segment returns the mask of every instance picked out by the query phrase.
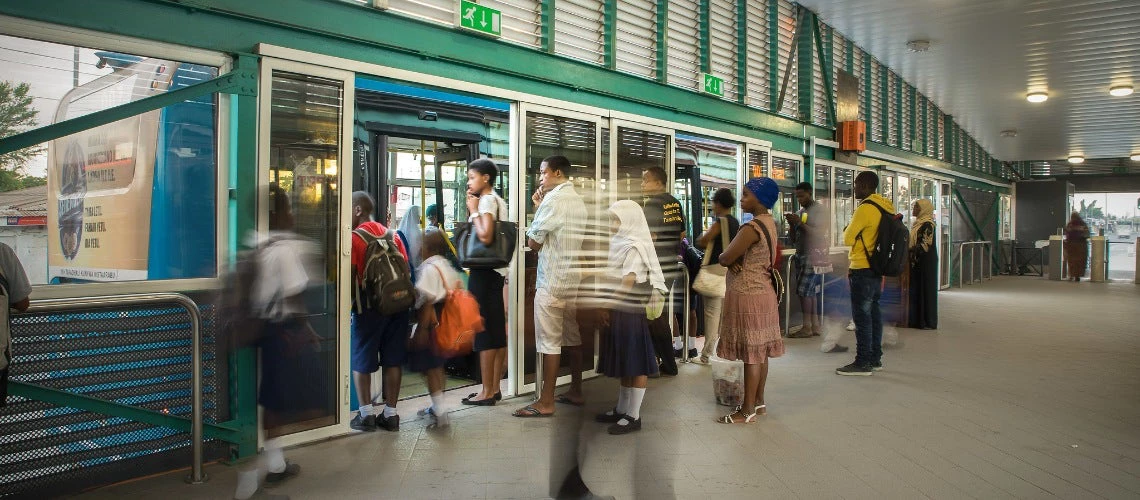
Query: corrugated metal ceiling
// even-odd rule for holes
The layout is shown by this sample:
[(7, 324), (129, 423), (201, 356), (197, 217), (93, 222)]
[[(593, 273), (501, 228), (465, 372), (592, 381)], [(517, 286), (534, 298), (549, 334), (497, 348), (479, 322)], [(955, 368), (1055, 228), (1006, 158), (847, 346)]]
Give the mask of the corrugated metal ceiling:
[[(820, 18), (899, 73), (951, 115), (995, 157), (1006, 161), (1060, 159), (1076, 153), (1090, 158), (1118, 158), (1140, 153), (1140, 0), (804, 0), (799, 3), (820, 14)], [(907, 40), (926, 39), (933, 41), (929, 53), (911, 53), (906, 47)], [(1137, 92), (1127, 97), (1112, 97), (1107, 93), (1111, 85), (1132, 84)], [(1024, 95), (1035, 90), (1047, 90), (1051, 98), (1043, 104), (1028, 103)], [(1019, 131), (1016, 138), (1002, 138), (1000, 132), (1011, 128)]]

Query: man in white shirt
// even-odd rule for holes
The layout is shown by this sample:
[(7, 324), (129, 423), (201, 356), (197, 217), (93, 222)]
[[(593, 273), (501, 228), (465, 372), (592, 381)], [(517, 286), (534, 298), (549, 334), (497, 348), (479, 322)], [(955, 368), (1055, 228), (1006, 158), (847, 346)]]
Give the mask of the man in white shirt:
[(540, 186), (531, 198), (536, 207), (534, 219), (527, 231), (528, 247), (539, 254), (534, 303), (536, 350), (542, 357), (542, 385), (539, 398), (532, 404), (518, 410), (513, 414), (518, 417), (546, 417), (555, 413), (555, 387), (560, 364), (560, 355), (565, 350), (570, 357), (571, 386), (565, 397), (581, 401), (581, 376), (582, 368), (581, 337), (576, 318), (575, 297), (580, 278), (579, 263), (584, 233), (584, 219), (588, 208), (569, 180), (570, 161), (562, 156), (553, 156), (543, 160), (540, 166)]

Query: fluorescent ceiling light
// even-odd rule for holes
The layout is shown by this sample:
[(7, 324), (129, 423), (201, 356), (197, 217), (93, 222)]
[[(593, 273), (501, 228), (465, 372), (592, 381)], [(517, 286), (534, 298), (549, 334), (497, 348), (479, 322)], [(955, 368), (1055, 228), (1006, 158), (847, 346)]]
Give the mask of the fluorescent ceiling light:
[(1045, 92), (1034, 92), (1027, 94), (1026, 98), (1029, 102), (1034, 103), (1038, 103), (1045, 102), (1048, 98), (1048, 94)]
[(1073, 155), (1075, 156), (1071, 156), (1066, 160), (1070, 163), (1075, 164), (1079, 164), (1084, 162), (1085, 160), (1086, 159), (1082, 156)]
[(1129, 157), (1131, 161), (1136, 161), (1140, 162), (1140, 154), (1134, 154)]
[(1123, 85), (1111, 87), (1109, 93), (1113, 96), (1122, 97), (1130, 95), (1133, 93), (1133, 87), (1129, 85)]

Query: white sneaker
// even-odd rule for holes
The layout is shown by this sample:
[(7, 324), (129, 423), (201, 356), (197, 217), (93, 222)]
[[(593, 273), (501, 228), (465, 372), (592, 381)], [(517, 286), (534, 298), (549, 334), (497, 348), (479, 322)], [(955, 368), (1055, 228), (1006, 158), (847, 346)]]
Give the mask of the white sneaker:
[(856, 330), (856, 326), (853, 320), (851, 320), (846, 327), (847, 332), (848, 331), (854, 331)]

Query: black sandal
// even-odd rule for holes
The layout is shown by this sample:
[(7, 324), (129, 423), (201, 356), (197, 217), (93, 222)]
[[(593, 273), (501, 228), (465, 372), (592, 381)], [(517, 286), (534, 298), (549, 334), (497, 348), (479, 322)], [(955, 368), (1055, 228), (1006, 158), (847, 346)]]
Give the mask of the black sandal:
[[(464, 405), (479, 406), (496, 406), (497, 401), (494, 397), (485, 399), (477, 400), (470, 397), (464, 399), (460, 402)], [(476, 396), (478, 394), (472, 394), (472, 396)]]

